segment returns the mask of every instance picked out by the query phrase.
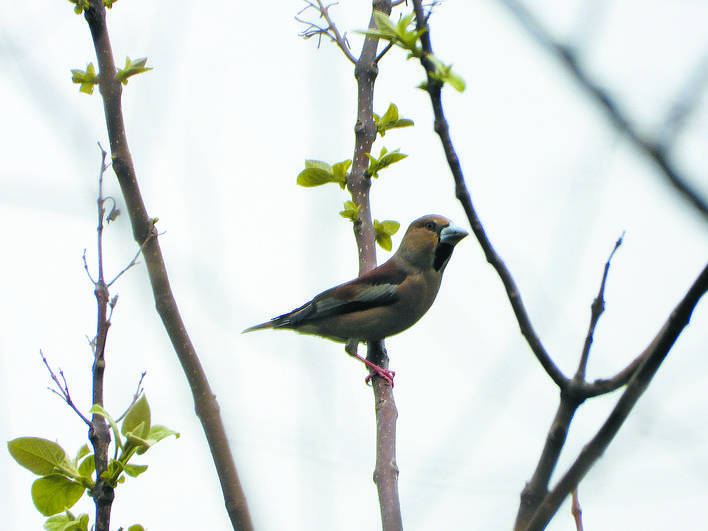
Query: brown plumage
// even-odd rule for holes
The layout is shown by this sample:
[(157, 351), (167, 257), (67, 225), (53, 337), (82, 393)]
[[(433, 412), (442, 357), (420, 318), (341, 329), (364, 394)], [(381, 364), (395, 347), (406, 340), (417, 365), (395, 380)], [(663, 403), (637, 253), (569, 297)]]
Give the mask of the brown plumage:
[(348, 343), (347, 352), (363, 360), (356, 355), (356, 344), (363, 341), (377, 341), (399, 333), (416, 323), (431, 306), (439, 290), (443, 272), (451, 256), (454, 246), (467, 235), (466, 231), (452, 224), (447, 218), (436, 215), (428, 215), (415, 220), (408, 228), (397, 251), (387, 262), (355, 279), (322, 292), (304, 305), (290, 312), (244, 330), (246, 332), (267, 328), (296, 330), (301, 333), (317, 335), (336, 341)]

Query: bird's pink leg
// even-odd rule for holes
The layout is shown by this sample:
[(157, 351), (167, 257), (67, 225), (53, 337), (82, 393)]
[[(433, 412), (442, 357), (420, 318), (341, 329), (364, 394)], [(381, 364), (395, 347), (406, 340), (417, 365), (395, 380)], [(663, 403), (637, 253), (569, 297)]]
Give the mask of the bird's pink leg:
[(377, 375), (384, 379), (386, 381), (394, 388), (394, 383), (393, 379), (395, 376), (395, 371), (385, 369), (358, 355), (358, 342), (348, 342), (344, 350), (351, 356), (357, 359), (366, 365), (370, 369), (370, 373), (365, 379), (365, 383), (369, 384), (371, 378)]

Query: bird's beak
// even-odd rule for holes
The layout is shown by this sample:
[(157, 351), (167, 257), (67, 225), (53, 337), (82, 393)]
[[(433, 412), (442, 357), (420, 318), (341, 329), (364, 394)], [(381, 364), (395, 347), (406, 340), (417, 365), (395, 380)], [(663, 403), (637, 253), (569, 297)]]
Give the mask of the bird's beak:
[(451, 224), (444, 228), (443, 228), (440, 234), (440, 239), (441, 243), (445, 243), (454, 246), (461, 240), (468, 235), (468, 232), (456, 225)]

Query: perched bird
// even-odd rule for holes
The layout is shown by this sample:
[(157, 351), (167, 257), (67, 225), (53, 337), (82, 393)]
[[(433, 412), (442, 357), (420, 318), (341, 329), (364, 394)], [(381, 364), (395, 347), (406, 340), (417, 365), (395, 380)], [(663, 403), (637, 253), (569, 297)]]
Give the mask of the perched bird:
[(387, 262), (353, 280), (324, 291), (302, 306), (290, 312), (274, 318), (267, 322), (247, 328), (244, 332), (269, 328), (294, 330), (301, 333), (316, 335), (336, 341), (347, 343), (347, 352), (366, 364), (369, 368), (392, 384), (393, 372), (382, 368), (359, 356), (356, 348), (359, 342), (377, 341), (399, 333), (416, 323), (431, 306), (439, 290), (443, 272), (451, 256), (454, 246), (467, 235), (466, 231), (439, 215), (427, 215), (416, 220), (409, 226), (397, 251)]

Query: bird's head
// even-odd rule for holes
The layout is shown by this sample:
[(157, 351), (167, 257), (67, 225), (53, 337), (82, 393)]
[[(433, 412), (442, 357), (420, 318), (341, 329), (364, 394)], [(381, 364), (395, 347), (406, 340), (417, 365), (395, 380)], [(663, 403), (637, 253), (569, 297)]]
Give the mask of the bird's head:
[(447, 218), (437, 215), (426, 215), (412, 222), (408, 228), (396, 253), (403, 260), (410, 265), (421, 270), (432, 269), (442, 272), (450, 259), (454, 246), (468, 234), (464, 229), (455, 225)]

